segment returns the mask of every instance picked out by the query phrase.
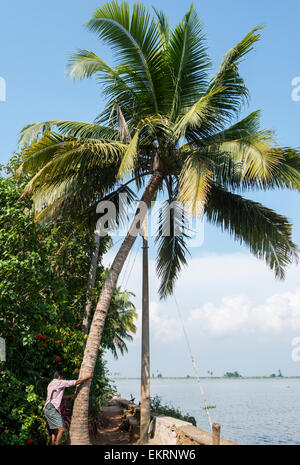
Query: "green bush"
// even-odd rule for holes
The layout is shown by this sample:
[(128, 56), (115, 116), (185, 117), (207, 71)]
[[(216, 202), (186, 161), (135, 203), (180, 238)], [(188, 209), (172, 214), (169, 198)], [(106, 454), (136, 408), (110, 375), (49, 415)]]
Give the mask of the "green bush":
[(6, 369), (1, 362), (1, 372), (0, 397), (4, 400), (1, 404), (0, 427), (0, 445), (20, 445), (33, 443), (34, 445), (47, 444), (48, 438), (47, 426), (42, 411), (45, 400), (36, 393), (33, 385), (26, 385), (13, 376), (9, 370)]
[(167, 404), (163, 404), (162, 401), (161, 397), (157, 396), (156, 396), (150, 399), (150, 407), (152, 411), (161, 414), (175, 418), (192, 423), (195, 427), (196, 425), (196, 421), (193, 416), (192, 418), (188, 413), (184, 414), (177, 408), (176, 408), (171, 405)]
[[(13, 178), (0, 178), (0, 336), (6, 340), (6, 363), (0, 363), (0, 444), (46, 444), (48, 440), (47, 427), (43, 412), (47, 386), (56, 370), (62, 370), (64, 379), (77, 379), (82, 360), (87, 336), (82, 334), (81, 328), (86, 297), (87, 281), (92, 251), (94, 246), (93, 233), (87, 229), (76, 228), (69, 222), (53, 225), (48, 224), (40, 225), (34, 221), (31, 205), (26, 199), (20, 199), (20, 189)], [(106, 368), (101, 356), (103, 349), (111, 349), (116, 356), (117, 350), (126, 351), (125, 341), (135, 329), (134, 320), (136, 312), (129, 298), (130, 294), (116, 289), (106, 322), (91, 389), (91, 415), (95, 417), (106, 398), (115, 393)], [(95, 296), (99, 293), (105, 272), (100, 260), (98, 264)], [(100, 256), (106, 250), (107, 244), (106, 240), (101, 243)]]

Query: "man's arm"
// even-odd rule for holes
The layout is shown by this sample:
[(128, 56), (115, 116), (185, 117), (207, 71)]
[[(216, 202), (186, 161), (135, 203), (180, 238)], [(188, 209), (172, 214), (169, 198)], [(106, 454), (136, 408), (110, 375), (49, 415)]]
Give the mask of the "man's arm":
[(92, 378), (93, 377), (93, 373), (89, 373), (91, 374), (89, 376), (85, 378), (79, 379), (76, 381), (76, 385), (82, 384), (84, 382)]
[(65, 395), (63, 396), (63, 400), (70, 399), (74, 398), (75, 394), (70, 394), (72, 395)]

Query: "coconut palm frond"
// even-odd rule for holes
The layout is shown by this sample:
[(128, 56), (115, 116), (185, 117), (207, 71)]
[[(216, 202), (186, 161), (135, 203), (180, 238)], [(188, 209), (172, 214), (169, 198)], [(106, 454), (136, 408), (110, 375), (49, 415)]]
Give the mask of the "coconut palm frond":
[(218, 87), (220, 88), (215, 88), (209, 92), (208, 92), (195, 103), (179, 120), (175, 126), (175, 134), (179, 137), (185, 137), (190, 138), (188, 131), (197, 129), (206, 134), (204, 135), (210, 134), (219, 128), (212, 123), (209, 128), (207, 123), (210, 118), (211, 120), (212, 114), (216, 111), (215, 106), (215, 101), (222, 92), (222, 87)]
[(246, 199), (239, 195), (231, 193), (220, 187), (213, 186), (210, 191), (208, 200), (205, 206), (205, 213), (209, 222), (220, 227), (224, 231), (228, 231), (233, 238), (243, 244), (247, 245), (250, 249), (251, 253), (258, 258), (265, 260), (266, 264), (272, 269), (278, 278), (283, 279), (285, 274), (285, 269), (287, 265), (298, 259), (298, 248), (292, 240), (291, 225), (285, 217), (276, 213), (272, 210), (256, 202)]
[(17, 174), (20, 176), (25, 173), (35, 172), (41, 169), (44, 165), (52, 160), (54, 156), (57, 151), (67, 139), (60, 135), (52, 132), (44, 134), (40, 139), (26, 148), (23, 152), (23, 161), (19, 168), (18, 167)]
[(187, 153), (191, 150), (197, 150), (205, 160), (209, 158), (214, 167), (213, 171), (216, 181), (225, 187), (236, 190), (255, 188), (265, 189), (282, 188), (299, 189), (300, 174), (299, 170), (300, 162), (300, 154), (299, 150), (286, 147), (277, 147), (274, 133), (266, 129), (260, 130), (259, 111), (252, 113), (242, 120), (227, 129), (207, 137), (199, 139), (195, 133), (191, 134), (192, 141), (183, 147), (183, 151)]
[(27, 185), (24, 190), (22, 195), (29, 195), (38, 191), (43, 184), (49, 185), (56, 185), (62, 181), (62, 179), (68, 180), (74, 178), (74, 171), (78, 174), (83, 173), (87, 170), (112, 166), (118, 163), (126, 149), (127, 146), (117, 141), (105, 142), (89, 139), (87, 140), (77, 140), (65, 141), (55, 152), (53, 156), (36, 174)]
[(125, 177), (128, 173), (133, 171), (134, 167), (135, 161), (138, 155), (138, 144), (140, 131), (138, 130), (137, 130), (132, 139), (122, 159), (119, 170), (118, 175), (118, 179), (121, 179)]
[(212, 181), (213, 172), (211, 170), (208, 164), (203, 161), (196, 153), (192, 153), (186, 160), (183, 166), (180, 178), (178, 201), (186, 206), (193, 215), (198, 215), (202, 213)]
[(55, 125), (56, 121), (44, 121), (46, 122), (41, 122), (30, 124), (26, 126), (20, 131), (20, 135), (18, 143), (19, 149), (23, 151), (32, 144), (36, 142), (40, 137), (46, 133), (51, 131), (52, 127)]
[(130, 14), (129, 5), (125, 2), (120, 5), (114, 1), (103, 5), (95, 11), (93, 17), (88, 23), (89, 29), (97, 33), (100, 39), (110, 45), (113, 50), (117, 53), (118, 63), (125, 63), (134, 70), (132, 78), (139, 89), (141, 86), (151, 99), (155, 112), (158, 112), (158, 103), (156, 93), (156, 77), (159, 71), (159, 62), (157, 53), (159, 50), (159, 36), (156, 24), (147, 11), (145, 7), (140, 4), (134, 4), (131, 15)]
[(186, 256), (189, 254), (186, 242), (189, 238), (188, 231), (188, 225), (185, 213), (181, 204), (174, 200), (164, 201), (159, 217), (158, 232), (156, 239), (157, 247), (157, 253), (156, 266), (157, 274), (161, 282), (159, 290), (160, 299), (164, 299), (173, 292), (174, 286), (177, 279), (183, 266), (187, 264)]
[(26, 126), (20, 133), (19, 146), (22, 151), (25, 151), (28, 147), (41, 140), (45, 135), (45, 137), (51, 133), (56, 134), (58, 133), (67, 137), (101, 139), (108, 139), (113, 140), (117, 138), (118, 132), (115, 130), (96, 123), (88, 123), (79, 121), (57, 120), (52, 120)]
[(157, 21), (160, 38), (161, 46), (165, 49), (168, 43), (169, 39), (169, 34), (170, 30), (169, 23), (167, 17), (163, 11), (159, 11), (154, 7), (152, 7), (155, 13)]
[(216, 75), (210, 83), (208, 91), (213, 91), (214, 89), (222, 87), (223, 89), (216, 102), (219, 112), (224, 122), (230, 121), (235, 114), (239, 111), (244, 101), (248, 98), (249, 92), (245, 85), (244, 81), (241, 77), (238, 70), (238, 66), (245, 55), (253, 49), (253, 45), (259, 40), (261, 36), (260, 32), (264, 27), (261, 25), (251, 31), (237, 44), (227, 52)]
[(75, 80), (80, 80), (91, 77), (96, 73), (102, 72), (114, 74), (114, 70), (103, 60), (94, 53), (87, 50), (79, 49), (77, 52), (70, 56), (68, 63), (68, 72), (69, 76)]
[(172, 79), (171, 85), (172, 93), (172, 100), (170, 103), (170, 119), (172, 120), (174, 116), (186, 112), (187, 109), (194, 105), (195, 100), (199, 100), (201, 95), (206, 92), (208, 81), (208, 70), (211, 64), (207, 54), (207, 44), (203, 29), (195, 9), (192, 5), (189, 11), (183, 19), (174, 29), (169, 37), (168, 56), (170, 69), (169, 74)]

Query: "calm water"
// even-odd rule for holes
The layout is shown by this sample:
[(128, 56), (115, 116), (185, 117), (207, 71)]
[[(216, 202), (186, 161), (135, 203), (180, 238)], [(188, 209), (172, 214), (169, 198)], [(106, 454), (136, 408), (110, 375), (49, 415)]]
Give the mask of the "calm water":
[[(300, 379), (214, 379), (201, 380), (207, 399), (208, 405), (213, 405), (217, 407), (209, 410), (212, 420), (221, 424), (221, 435), (225, 438), (241, 444), (300, 444)], [(158, 394), (164, 402), (180, 408), (183, 413), (188, 413), (195, 418), (199, 427), (209, 431), (209, 425), (206, 413), (202, 408), (203, 402), (198, 383), (195, 379), (173, 380), (156, 379), (151, 381), (151, 398)], [(137, 403), (140, 399), (139, 380), (116, 380), (115, 384), (120, 395), (125, 398), (130, 399), (130, 394), (134, 394)]]

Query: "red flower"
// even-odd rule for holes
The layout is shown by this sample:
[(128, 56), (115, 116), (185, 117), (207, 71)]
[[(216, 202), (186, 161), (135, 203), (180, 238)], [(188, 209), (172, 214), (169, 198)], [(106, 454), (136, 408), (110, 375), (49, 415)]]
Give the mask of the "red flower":
[(44, 343), (43, 342), (43, 346), (46, 347), (48, 345)]
[(73, 371), (78, 372), (80, 370), (77, 368)]
[(70, 336), (70, 334), (68, 333), (65, 334), (68, 336)]
[(44, 341), (46, 338), (46, 336), (41, 337), (43, 338)]
[(33, 445), (33, 440), (32, 439), (28, 439), (27, 442), (27, 444), (31, 445), (32, 443)]
[(40, 333), (36, 336), (36, 340), (40, 340), (38, 339), (42, 338), (42, 334)]
[(58, 343), (62, 344), (63, 341), (61, 340), (59, 340)]
[(60, 359), (60, 357), (58, 355), (56, 358), (56, 361), (59, 361)]

